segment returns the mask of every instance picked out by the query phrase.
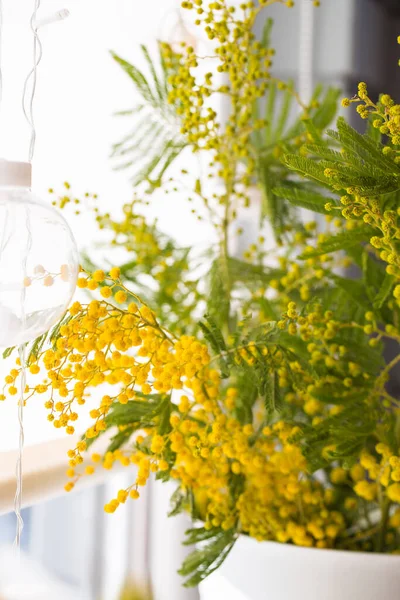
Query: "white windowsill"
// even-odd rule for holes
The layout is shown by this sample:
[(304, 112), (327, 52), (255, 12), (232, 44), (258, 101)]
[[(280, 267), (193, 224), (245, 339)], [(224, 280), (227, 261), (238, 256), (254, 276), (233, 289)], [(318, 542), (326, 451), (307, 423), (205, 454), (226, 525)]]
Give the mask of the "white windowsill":
[[(74, 447), (79, 438), (71, 436), (25, 448), (23, 456), (23, 483), (22, 506), (26, 507), (66, 493), (63, 488), (68, 479), (66, 473), (68, 466), (67, 451)], [(16, 480), (15, 471), (18, 454), (17, 450), (0, 453), (0, 515), (8, 513), (14, 509), (14, 499), (16, 487)], [(93, 475), (83, 477), (76, 488), (82, 490), (82, 486), (101, 482), (109, 475), (109, 471), (99, 468)], [(105, 437), (96, 443), (95, 451), (103, 453), (109, 440)]]

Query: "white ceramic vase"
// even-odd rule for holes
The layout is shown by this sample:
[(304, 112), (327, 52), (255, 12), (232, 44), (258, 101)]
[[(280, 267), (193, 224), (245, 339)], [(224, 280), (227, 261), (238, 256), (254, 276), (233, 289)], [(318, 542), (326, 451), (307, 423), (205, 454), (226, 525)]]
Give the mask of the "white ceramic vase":
[(311, 549), (269, 542), (258, 542), (248, 537), (241, 536), (218, 573), (226, 579), (249, 600), (400, 600), (400, 555), (391, 555), (360, 553), (344, 551)]

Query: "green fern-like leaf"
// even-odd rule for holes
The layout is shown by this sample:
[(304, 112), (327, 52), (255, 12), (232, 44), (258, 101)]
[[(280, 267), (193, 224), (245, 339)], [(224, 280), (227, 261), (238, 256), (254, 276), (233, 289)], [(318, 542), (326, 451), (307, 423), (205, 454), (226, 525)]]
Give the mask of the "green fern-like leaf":
[(320, 99), (322, 92), (322, 85), (321, 87), (321, 92), (317, 94), (318, 95), (312, 99), (318, 101), (319, 105), (312, 117), (312, 120), (316, 128), (320, 131), (324, 131), (333, 121), (337, 113), (339, 99), (341, 95), (341, 90), (337, 88), (328, 88), (326, 91), (324, 96)]
[(395, 282), (395, 278), (392, 275), (386, 274), (385, 278), (379, 291), (374, 300), (373, 305), (374, 309), (381, 309), (391, 292)]
[(361, 307), (365, 310), (370, 310), (371, 306), (370, 301), (366, 293), (365, 287), (361, 281), (348, 279), (331, 273), (327, 273), (327, 276), (340, 288), (344, 291), (348, 298), (348, 299), (352, 301), (357, 305)]
[(117, 143), (112, 147), (112, 157), (115, 162), (115, 169), (128, 169), (131, 173), (132, 184), (136, 186), (145, 182), (151, 187), (158, 187), (161, 183), (164, 175), (174, 161), (188, 144), (187, 140), (180, 132), (180, 123), (176, 113), (176, 107), (169, 105), (168, 96), (170, 90), (168, 80), (171, 73), (165, 64), (161, 51), (159, 52), (158, 63), (152, 58), (147, 47), (142, 44), (141, 48), (149, 74), (142, 71), (116, 54), (112, 53), (113, 58), (130, 78), (140, 99), (137, 105), (130, 110), (117, 113), (121, 116), (130, 118), (133, 122), (128, 133)]
[(306, 157), (300, 156), (297, 154), (292, 154), (290, 155), (285, 155), (284, 161), (288, 168), (300, 174), (304, 177), (314, 180), (324, 187), (331, 188), (331, 180), (324, 175), (325, 168), (316, 161)]
[(298, 139), (307, 132), (312, 139), (320, 144), (325, 143), (322, 134), (325, 127), (329, 125), (336, 113), (339, 94), (338, 90), (328, 89), (324, 95), (322, 85), (317, 88), (313, 97), (314, 102), (307, 119), (300, 115), (294, 110), (295, 98), (293, 83), (289, 81), (284, 89), (279, 88), (273, 80), (268, 86), (266, 93), (266, 97), (259, 100), (254, 107), (255, 118), (259, 118), (262, 113), (266, 122), (264, 129), (255, 131), (251, 138), (257, 157), (257, 174), (262, 194), (261, 218), (267, 218), (271, 224), (278, 240), (283, 235), (288, 224), (296, 225), (298, 220), (296, 212), (291, 203), (281, 201), (274, 192), (274, 188), (279, 188), (288, 182), (291, 174), (283, 166), (278, 154), (284, 153), (288, 155), (298, 153)]
[(298, 257), (302, 259), (305, 259), (347, 249), (353, 246), (358, 245), (362, 242), (368, 241), (371, 236), (372, 229), (368, 227), (360, 227), (354, 230), (340, 233), (329, 237), (324, 241), (318, 244), (316, 248), (308, 250)]
[(224, 531), (220, 530), (208, 532), (202, 527), (197, 535), (190, 535), (193, 531), (197, 533), (197, 530), (189, 530), (190, 543), (198, 543), (201, 539), (203, 542), (201, 547), (193, 551), (185, 560), (179, 573), (184, 576), (189, 576), (184, 585), (188, 587), (196, 586), (200, 583), (212, 573), (219, 568), (231, 550), (236, 540), (236, 534), (235, 530)]
[(337, 204), (333, 198), (325, 196), (306, 186), (292, 183), (288, 183), (284, 186), (274, 188), (273, 192), (277, 197), (288, 200), (292, 205), (323, 214), (329, 214), (329, 211), (325, 207), (326, 203)]
[(331, 138), (336, 140), (340, 143), (342, 147), (354, 153), (372, 166), (379, 166), (388, 173), (392, 173), (397, 176), (400, 176), (400, 167), (389, 158), (382, 153), (383, 146), (377, 143), (371, 138), (366, 135), (362, 135), (349, 125), (342, 116), (337, 121), (337, 131), (328, 130), (327, 133)]

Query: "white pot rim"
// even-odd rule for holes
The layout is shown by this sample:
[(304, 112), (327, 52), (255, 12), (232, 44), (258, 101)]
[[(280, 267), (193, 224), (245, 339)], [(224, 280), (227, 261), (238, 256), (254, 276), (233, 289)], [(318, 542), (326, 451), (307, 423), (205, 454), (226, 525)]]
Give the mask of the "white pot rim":
[(320, 559), (324, 556), (329, 560), (334, 557), (338, 560), (342, 559), (358, 561), (361, 557), (363, 561), (370, 561), (376, 563), (376, 561), (391, 561), (400, 560), (400, 554), (392, 554), (372, 552), (346, 550), (342, 549), (333, 549), (299, 546), (292, 544), (265, 540), (261, 541), (244, 534), (240, 534), (239, 538), (242, 545), (244, 544), (248, 547), (253, 546), (253, 547), (263, 545), (267, 554), (269, 549), (274, 556), (291, 554), (292, 556), (309, 554), (311, 560), (311, 557)]
[(275, 542), (259, 542), (247, 536), (242, 535), (221, 567), (220, 575), (250, 600), (368, 600), (399, 600), (400, 580), (399, 555), (379, 554), (341, 550), (310, 548)]

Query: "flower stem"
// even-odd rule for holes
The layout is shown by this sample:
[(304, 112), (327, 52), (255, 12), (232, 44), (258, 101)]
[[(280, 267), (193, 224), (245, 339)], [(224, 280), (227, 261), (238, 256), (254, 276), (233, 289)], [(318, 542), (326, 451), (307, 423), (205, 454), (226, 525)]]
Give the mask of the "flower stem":
[(390, 501), (386, 498), (382, 503), (381, 512), (382, 510), (380, 525), (377, 542), (377, 552), (383, 552), (385, 543), (385, 538), (389, 517)]

